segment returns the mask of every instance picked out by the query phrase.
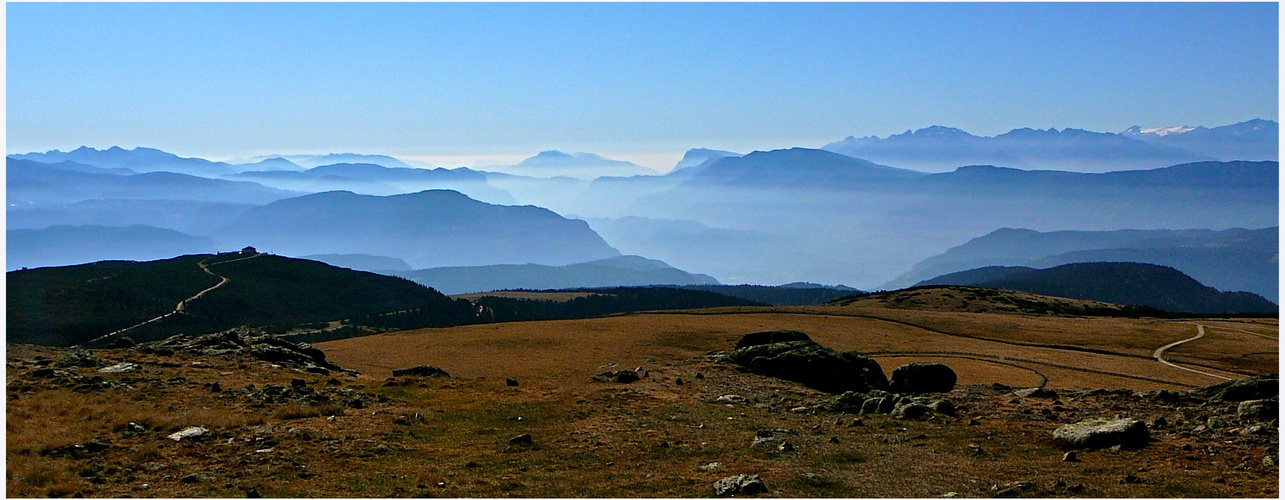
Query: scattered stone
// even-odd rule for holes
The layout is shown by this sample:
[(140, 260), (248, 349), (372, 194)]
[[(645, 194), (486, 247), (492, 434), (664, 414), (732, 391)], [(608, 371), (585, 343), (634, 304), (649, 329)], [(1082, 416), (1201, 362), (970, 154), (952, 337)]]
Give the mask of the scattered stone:
[(257, 488), (252, 487), (248, 490), (246, 494), (246, 498), (262, 498), (261, 494), (258, 492)]
[(993, 486), (991, 491), (995, 491), (994, 497), (999, 498), (1010, 498), (1019, 496), (1021, 492), (1031, 489), (1036, 485), (1032, 482), (1024, 481), (1008, 483), (1002, 486)]
[(391, 374), (395, 377), (417, 376), (420, 377), (434, 377), (451, 378), (448, 373), (440, 368), (430, 365), (418, 365), (416, 366), (393, 370)]
[(525, 433), (514, 437), (509, 440), (509, 444), (513, 446), (522, 446), (527, 447), (534, 446), (533, 438), (530, 433)]
[(956, 498), (960, 495), (956, 492), (947, 492), (938, 496), (938, 498)]
[(309, 364), (303, 368), (305, 372), (317, 374), (327, 376), (330, 374), (330, 370), (324, 367), (318, 366), (314, 364)]
[[(850, 391), (864, 392), (873, 389), (886, 389), (887, 381), (877, 361), (854, 353), (840, 353), (821, 345), (809, 339), (751, 345), (738, 348), (729, 354), (730, 359), (757, 374), (798, 382), (824, 392), (839, 393)], [(759, 332), (745, 337), (752, 337), (765, 333)]]
[(592, 377), (593, 381), (604, 382), (627, 383), (635, 382), (641, 379), (636, 372), (628, 370), (616, 370), (598, 374)]
[(1062, 461), (1067, 462), (1080, 462), (1075, 451), (1067, 451), (1062, 458)]
[(290, 384), (291, 388), (295, 389), (304, 388), (308, 386), (306, 380), (300, 379), (291, 379)]
[(732, 394), (720, 396), (714, 400), (716, 403), (733, 404), (748, 404), (749, 402), (748, 398), (740, 395)]
[(793, 444), (787, 441), (782, 443), (777, 447), (778, 451), (783, 452), (792, 452), (796, 449)]
[(140, 369), (140, 365), (128, 362), (123, 362), (102, 368), (96, 371), (99, 373), (124, 373), (138, 370)]
[(848, 427), (861, 427), (865, 426), (864, 420), (857, 418), (851, 421), (848, 425)]
[(54, 367), (61, 368), (84, 367), (91, 367), (95, 368), (107, 364), (108, 362), (94, 356), (89, 350), (82, 348), (77, 348), (53, 363)]
[(840, 444), (840, 439), (836, 436), (832, 436), (829, 440), (830, 443), (835, 444)]
[(1158, 417), (1152, 422), (1151, 427), (1157, 429), (1163, 429), (1169, 427), (1169, 422), (1163, 417)]
[(697, 467), (703, 471), (713, 471), (718, 470), (723, 468), (723, 464), (719, 462), (710, 462)]
[(1230, 425), (1226, 420), (1221, 417), (1217, 416), (1210, 416), (1207, 420), (1205, 424), (1206, 428), (1210, 430), (1218, 430), (1226, 428), (1230, 426)]
[(1129, 474), (1120, 480), (1120, 483), (1125, 484), (1135, 484), (1143, 482), (1140, 478), (1132, 474)]
[(1269, 420), (1277, 417), (1279, 413), (1277, 397), (1269, 399), (1249, 400), (1240, 402), (1237, 409), (1237, 414), (1240, 419), (1245, 420)]
[(1095, 419), (1061, 426), (1053, 432), (1053, 440), (1066, 448), (1081, 449), (1089, 449), (1102, 448), (1119, 445), (1131, 447), (1141, 447), (1146, 445), (1150, 437), (1146, 424), (1141, 421), (1133, 419)]
[(953, 370), (944, 364), (916, 362), (896, 368), (893, 372), (890, 383), (891, 390), (900, 393), (950, 392), (956, 384), (957, 376)]
[(1056, 391), (1043, 388), (1030, 388), (1014, 391), (1013, 394), (1025, 398), (1054, 399), (1058, 399), (1059, 395)]
[(212, 475), (204, 473), (193, 473), (183, 476), (180, 480), (180, 482), (186, 484), (193, 484), (211, 480), (215, 478)]
[(514, 387), (519, 386), (519, 382), (517, 380), (509, 378), (505, 378), (505, 385), (510, 387)]
[(169, 435), (167, 438), (176, 441), (181, 441), (184, 439), (199, 439), (210, 435), (211, 431), (203, 426), (191, 426)]
[(697, 372), (694, 376), (694, 379), (698, 380), (702, 380), (705, 379), (705, 375), (701, 372)]
[(967, 425), (970, 426), (977, 426), (981, 425), (981, 423), (978, 419), (974, 418), (973, 418), (971, 419), (970, 419)]
[(742, 474), (721, 479), (714, 483), (714, 487), (715, 495), (720, 497), (736, 495), (751, 495), (761, 493), (767, 493), (768, 489), (762, 480), (759, 475), (750, 475)]

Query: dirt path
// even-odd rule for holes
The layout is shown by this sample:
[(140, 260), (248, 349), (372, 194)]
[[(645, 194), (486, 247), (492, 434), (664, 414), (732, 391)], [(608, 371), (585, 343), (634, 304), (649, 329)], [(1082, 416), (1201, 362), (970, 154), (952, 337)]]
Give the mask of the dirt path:
[(199, 299), (207, 293), (223, 286), (232, 281), (224, 276), (217, 274), (210, 270), (209, 265), (217, 265), (249, 259), (257, 257), (263, 254), (256, 254), (251, 256), (219, 262), (214, 264), (207, 265), (206, 262), (209, 258), (201, 260), (197, 265), (206, 273), (221, 279), (219, 283), (207, 288), (188, 298), (181, 300), (176, 306), (174, 310), (166, 314), (156, 317), (135, 325), (112, 332), (83, 343), (80, 345), (86, 345), (101, 341), (111, 337), (143, 326), (151, 323), (163, 320), (176, 314), (184, 313), (187, 304), (192, 301)]
[(1222, 380), (1232, 380), (1232, 378), (1189, 368), (1177, 365), (1166, 360), (1163, 357), (1164, 352), (1169, 349), (1189, 342), (1197, 340), (1205, 336), (1205, 326), (1196, 324), (1198, 332), (1196, 336), (1186, 339), (1170, 343), (1159, 348), (1153, 353), (1153, 358), (1164, 365), (1179, 369), (1204, 375)]

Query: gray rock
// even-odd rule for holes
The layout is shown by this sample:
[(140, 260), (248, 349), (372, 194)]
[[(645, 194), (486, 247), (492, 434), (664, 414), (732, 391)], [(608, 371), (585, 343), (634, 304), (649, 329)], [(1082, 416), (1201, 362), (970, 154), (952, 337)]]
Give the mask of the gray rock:
[(944, 364), (916, 362), (901, 366), (894, 370), (891, 378), (890, 385), (892, 391), (900, 393), (950, 392), (954, 387), (957, 380), (957, 374), (950, 368)]
[(1072, 451), (1068, 451), (1063, 455), (1062, 461), (1067, 462), (1079, 462), (1078, 456), (1077, 456), (1076, 452)]
[(750, 402), (746, 397), (734, 394), (729, 394), (727, 395), (720, 396), (714, 400), (717, 403), (732, 404), (746, 404)]
[(77, 348), (53, 363), (54, 366), (60, 368), (83, 367), (98, 367), (107, 364), (108, 362), (96, 357), (88, 350), (81, 348)]
[(1025, 398), (1054, 399), (1058, 399), (1059, 395), (1056, 391), (1043, 388), (1030, 388), (1019, 390), (1012, 392), (1017, 396)]
[(199, 439), (210, 435), (211, 431), (203, 426), (191, 426), (193, 427), (188, 427), (167, 436), (167, 438), (176, 441), (181, 441), (185, 439)]
[(723, 464), (719, 462), (710, 462), (697, 467), (703, 471), (713, 471), (718, 470), (723, 468)]
[(782, 442), (781, 438), (770, 436), (756, 436), (751, 443), (751, 448), (757, 448), (766, 447), (770, 448), (775, 446)]
[(640, 380), (641, 378), (637, 372), (629, 370), (616, 370), (598, 374), (591, 378), (595, 381), (602, 382), (631, 383)]
[(936, 413), (949, 416), (954, 416), (957, 414), (957, 410), (954, 404), (947, 400), (939, 400), (930, 404), (929, 408)]
[(1066, 448), (1081, 449), (1093, 449), (1120, 446), (1133, 448), (1145, 446), (1150, 438), (1149, 432), (1144, 422), (1133, 419), (1095, 419), (1061, 426), (1053, 432), (1053, 440)]
[(1240, 419), (1245, 420), (1269, 420), (1277, 417), (1279, 413), (1277, 397), (1272, 399), (1248, 400), (1240, 402), (1237, 409), (1237, 414)]
[(995, 491), (994, 496), (997, 498), (1010, 498), (1019, 496), (1023, 492), (1031, 489), (1035, 486), (1033, 482), (1025, 481), (1006, 483), (1005, 485), (992, 487), (992, 490)]
[(872, 398), (864, 401), (860, 413), (864, 415), (877, 414), (881, 402), (883, 398)]
[(418, 365), (416, 366), (392, 370), (393, 377), (404, 377), (408, 376), (425, 377), (435, 377), (450, 378), (450, 375), (444, 370), (438, 367), (430, 365)]
[(1231, 425), (1223, 418), (1218, 416), (1210, 416), (1207, 420), (1205, 425), (1207, 429), (1212, 430), (1218, 430), (1226, 428)]
[(838, 393), (849, 391), (866, 392), (872, 389), (887, 389), (887, 381), (877, 361), (854, 353), (840, 353), (809, 340), (796, 340), (748, 346), (737, 349), (730, 354), (731, 360), (758, 374), (794, 381), (825, 392)]
[(894, 418), (912, 420), (919, 419), (931, 414), (932, 410), (928, 406), (918, 403), (914, 402), (898, 406), (893, 410), (892, 414)]
[(533, 437), (529, 433), (525, 433), (514, 437), (509, 440), (509, 444), (515, 446), (525, 446), (529, 447), (534, 445)]
[(140, 369), (140, 365), (128, 362), (123, 362), (102, 368), (96, 371), (99, 373), (124, 373), (134, 371)]
[(1199, 399), (1213, 401), (1242, 401), (1260, 399), (1266, 399), (1279, 395), (1278, 374), (1269, 374), (1251, 377), (1193, 389), (1186, 391), (1186, 395)]
[(762, 480), (759, 475), (750, 475), (742, 474), (721, 479), (714, 483), (714, 487), (715, 495), (721, 497), (736, 495), (751, 495), (761, 493), (767, 493), (768, 489)]
[(829, 411), (847, 413), (861, 413), (862, 408), (867, 398), (866, 394), (854, 391), (848, 391), (841, 394), (831, 401), (827, 407)]

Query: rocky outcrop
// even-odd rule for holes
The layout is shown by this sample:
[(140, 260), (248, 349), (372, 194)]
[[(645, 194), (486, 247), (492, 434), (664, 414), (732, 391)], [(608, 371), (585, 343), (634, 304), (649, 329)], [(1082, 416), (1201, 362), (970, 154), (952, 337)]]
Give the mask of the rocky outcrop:
[(392, 376), (397, 377), (413, 376), (420, 377), (433, 377), (450, 378), (449, 373), (438, 367), (431, 365), (418, 365), (411, 367), (392, 370)]
[(640, 376), (637, 372), (628, 370), (616, 370), (598, 374), (591, 378), (595, 381), (602, 382), (631, 383), (640, 380)]
[(1149, 431), (1145, 423), (1139, 420), (1125, 418), (1112, 420), (1104, 419), (1089, 420), (1061, 426), (1053, 432), (1053, 440), (1065, 448), (1080, 449), (1094, 449), (1112, 447), (1117, 445), (1125, 448), (1138, 448), (1146, 445), (1150, 438)]
[(715, 495), (720, 497), (738, 495), (751, 495), (761, 493), (767, 493), (768, 489), (762, 480), (759, 475), (752, 475), (742, 474), (740, 475), (723, 478), (714, 483)]
[(804, 339), (748, 345), (731, 352), (729, 356), (731, 360), (758, 374), (799, 382), (821, 391), (836, 393), (848, 391), (866, 391), (887, 388), (888, 383), (877, 361), (854, 353), (840, 353), (816, 343), (798, 332), (757, 332), (745, 336), (738, 345), (782, 338), (797, 338), (802, 335)]
[(1213, 401), (1241, 401), (1267, 399), (1279, 395), (1278, 374), (1266, 374), (1193, 389), (1186, 391), (1186, 395), (1202, 400)]
[(193, 337), (181, 335), (174, 336), (160, 341), (142, 344), (135, 347), (138, 351), (160, 355), (172, 355), (179, 352), (185, 352), (207, 356), (248, 355), (260, 360), (293, 368), (304, 369), (311, 372), (322, 373), (331, 370), (355, 373), (355, 371), (344, 369), (326, 360), (324, 352), (308, 343), (295, 343), (251, 327), (239, 327), (221, 332)]
[(956, 384), (957, 376), (954, 370), (943, 364), (917, 362), (901, 366), (894, 370), (891, 379), (890, 386), (892, 391), (900, 393), (909, 393), (950, 392)]
[(775, 330), (750, 333), (742, 337), (735, 346), (736, 349), (758, 345), (762, 345), (782, 342), (805, 341), (813, 341), (806, 333), (790, 330)]

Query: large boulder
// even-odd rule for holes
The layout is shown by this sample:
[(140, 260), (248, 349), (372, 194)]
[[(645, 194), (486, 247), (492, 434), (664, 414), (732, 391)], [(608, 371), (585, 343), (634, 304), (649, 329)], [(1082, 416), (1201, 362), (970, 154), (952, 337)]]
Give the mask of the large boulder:
[(1278, 408), (1278, 399), (1274, 397), (1270, 399), (1256, 400), (1249, 400), (1239, 403), (1237, 413), (1239, 418), (1243, 420), (1261, 420), (1265, 421), (1277, 418), (1279, 413)]
[(1105, 448), (1119, 445), (1126, 448), (1138, 448), (1146, 445), (1150, 438), (1148, 428), (1144, 422), (1134, 419), (1095, 419), (1061, 426), (1053, 432), (1053, 440), (1065, 448), (1078, 449), (1090, 449)]
[(1241, 401), (1267, 399), (1279, 395), (1279, 383), (1277, 373), (1250, 377), (1197, 388), (1187, 391), (1188, 395), (1202, 400), (1217, 401)]
[(950, 392), (955, 386), (957, 379), (956, 373), (946, 365), (934, 363), (915, 362), (896, 368), (893, 372), (890, 384), (892, 392), (904, 393)]
[(744, 335), (735, 346), (736, 349), (752, 346), (783, 342), (802, 341), (813, 341), (806, 333), (790, 330), (774, 330), (768, 331), (756, 332)]
[(720, 479), (714, 485), (715, 495), (721, 497), (735, 495), (750, 495), (768, 492), (767, 488), (759, 475), (750, 475), (743, 474)]
[(873, 389), (886, 389), (888, 383), (877, 361), (854, 353), (840, 353), (809, 340), (794, 340), (741, 347), (731, 352), (730, 359), (755, 373), (799, 382), (821, 391), (836, 393), (851, 391), (866, 392)]

